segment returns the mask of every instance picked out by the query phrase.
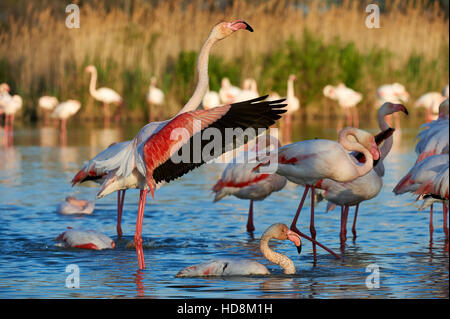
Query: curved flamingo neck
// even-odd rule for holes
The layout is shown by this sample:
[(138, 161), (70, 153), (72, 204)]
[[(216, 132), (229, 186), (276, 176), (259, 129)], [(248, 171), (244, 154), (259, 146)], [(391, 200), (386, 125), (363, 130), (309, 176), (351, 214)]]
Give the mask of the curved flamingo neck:
[(294, 264), (291, 259), (284, 255), (276, 252), (269, 247), (268, 243), (274, 236), (266, 231), (263, 234), (260, 241), (260, 249), (266, 259), (278, 265), (283, 269), (285, 274), (295, 274), (296, 270)]
[(294, 86), (293, 84), (294, 80), (290, 79), (288, 79), (287, 88), (287, 97), (289, 98), (294, 97)]
[[(362, 144), (359, 143), (358, 132), (355, 128), (347, 128), (340, 132), (339, 137), (339, 142), (346, 150), (351, 151), (357, 151), (364, 154), (366, 160), (364, 165), (359, 165), (352, 161), (351, 162), (354, 166), (360, 176), (367, 174), (373, 167), (373, 159), (372, 155), (369, 150), (365, 148)], [(356, 139), (356, 142), (352, 141), (347, 137), (352, 136)]]
[(197, 63), (198, 80), (196, 88), (192, 96), (182, 109), (176, 115), (195, 110), (200, 104), (204, 96), (207, 92), (209, 87), (208, 66), (209, 58), (210, 51), (212, 47), (218, 40), (210, 35), (202, 47), (201, 51), (200, 51)]
[[(393, 135), (390, 135), (384, 142), (380, 149), (380, 159), (382, 160), (386, 158), (386, 157), (389, 153), (393, 145)], [(389, 125), (387, 123), (384, 117), (390, 114), (382, 109), (381, 108), (377, 115), (378, 123), (381, 130), (381, 131), (385, 131), (389, 129)]]
[(97, 72), (95, 68), (91, 73), (91, 78), (89, 88), (90, 94), (94, 97), (96, 97), (97, 93), (96, 86), (97, 76)]

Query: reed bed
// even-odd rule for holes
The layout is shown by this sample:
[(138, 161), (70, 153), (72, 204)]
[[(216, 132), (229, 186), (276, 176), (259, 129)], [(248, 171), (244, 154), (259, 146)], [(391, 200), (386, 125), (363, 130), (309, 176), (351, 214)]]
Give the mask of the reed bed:
[(35, 120), (38, 114), (36, 103), (39, 96), (46, 94), (56, 95), (60, 100), (72, 98), (80, 100), (83, 106), (77, 117), (86, 119), (101, 116), (101, 108), (88, 94), (89, 75), (83, 72), (86, 65), (94, 64), (99, 70), (98, 86), (107, 86), (119, 92), (125, 98), (128, 117), (145, 119), (146, 105), (145, 96), (152, 74), (159, 78), (159, 85), (166, 94), (166, 107), (159, 109), (159, 117), (171, 116), (187, 101), (195, 85), (195, 65), (197, 52), (214, 24), (221, 21), (240, 18), (249, 22), (256, 31), (252, 34), (239, 32), (231, 38), (217, 44), (210, 62), (211, 89), (218, 90), (221, 78), (226, 75), (238, 86), (244, 78), (253, 77), (257, 80), (260, 94), (275, 90), (285, 95), (287, 76), (291, 73), (299, 75), (295, 88), (304, 110), (311, 114), (319, 113), (325, 101), (321, 93), (324, 85), (344, 82), (363, 93), (365, 98), (361, 108), (369, 108), (374, 102), (376, 88), (382, 84), (396, 81), (405, 84), (413, 99), (430, 90), (439, 91), (449, 82), (449, 26), (446, 14), (438, 5), (425, 6), (422, 1), (386, 1), (380, 18), (381, 29), (368, 29), (365, 25), (367, 1), (344, 1), (339, 5), (327, 5), (322, 1), (233, 1), (230, 6), (214, 1), (194, 1), (190, 2), (164, 1), (153, 3), (140, 0), (129, 0), (126, 8), (122, 5), (112, 5), (107, 1), (84, 1), (80, 8), (80, 29), (66, 28), (64, 7), (52, 0), (44, 9), (30, 2), (17, 14), (8, 15), (0, 30), (0, 81), (9, 83), (13, 91), (24, 98), (23, 118)]

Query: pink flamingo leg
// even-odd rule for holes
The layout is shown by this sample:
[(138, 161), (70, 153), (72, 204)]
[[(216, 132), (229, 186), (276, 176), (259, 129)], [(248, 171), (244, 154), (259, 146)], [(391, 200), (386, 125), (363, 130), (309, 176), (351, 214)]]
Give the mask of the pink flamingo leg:
[(291, 225), (290, 229), (293, 231), (297, 231), (298, 233), (298, 230), (296, 226), (297, 221), (302, 208), (307, 195), (310, 187), (309, 185), (306, 185), (305, 188), (303, 195), (298, 208), (295, 216), (291, 224)]
[(446, 203), (443, 203), (443, 226), (447, 244), (448, 244), (449, 240), (449, 232), (447, 220), (448, 216), (448, 208)]
[(250, 206), (248, 216), (247, 227), (247, 231), (249, 232), (253, 232), (255, 229), (253, 222), (253, 200), (250, 200)]
[(433, 241), (433, 233), (434, 229), (433, 224), (433, 205), (432, 203), (430, 210), (430, 220), (429, 225), (430, 239), (430, 243), (434, 242)]
[(146, 198), (149, 189), (145, 189), (140, 191), (140, 196), (138, 214), (136, 225), (136, 228), (134, 240), (135, 245), (138, 259), (139, 269), (145, 269), (145, 262), (142, 243), (143, 243), (142, 236), (142, 228), (144, 213)]
[(316, 253), (316, 246), (315, 242), (316, 238), (316, 232), (314, 224), (314, 205), (315, 193), (315, 189), (312, 185), (311, 188), (311, 211), (310, 226), (310, 230), (311, 236), (314, 241), (313, 242), (313, 250), (314, 260), (315, 262), (317, 258)]
[(355, 240), (357, 236), (356, 229), (356, 223), (357, 217), (359, 206), (359, 204), (357, 204), (355, 208), (355, 213), (353, 223), (352, 230), (353, 236), (353, 240)]
[(117, 228), (117, 233), (119, 238), (122, 237), (121, 220), (123, 209), (125, 193), (126, 190), (119, 190), (118, 193), (118, 208), (117, 223), (116, 230)]
[(344, 240), (343, 238), (344, 234), (344, 230), (345, 210), (346, 205), (342, 205), (341, 208), (341, 212), (340, 229), (340, 238), (341, 248), (342, 248)]

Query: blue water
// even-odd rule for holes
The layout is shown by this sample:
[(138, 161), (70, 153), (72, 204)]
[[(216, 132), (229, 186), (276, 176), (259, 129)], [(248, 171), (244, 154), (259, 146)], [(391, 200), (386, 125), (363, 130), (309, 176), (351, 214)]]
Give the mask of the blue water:
[[(154, 199), (147, 199), (143, 230), (146, 269), (138, 272), (135, 249), (127, 246), (133, 239), (138, 205), (138, 191), (130, 190), (126, 193), (122, 225), (124, 238), (116, 240), (116, 213), (117, 197), (113, 194), (96, 202), (94, 214), (87, 216), (63, 216), (56, 213), (57, 206), (69, 195), (92, 200), (97, 192), (95, 187), (71, 187), (70, 181), (83, 162), (114, 141), (128, 139), (136, 133), (140, 126), (107, 129), (72, 124), (68, 129), (67, 147), (60, 147), (57, 130), (51, 128), (17, 127), (14, 138), (14, 147), (0, 149), (0, 298), (132, 298), (136, 297), (157, 298), (449, 298), (449, 259), (444, 247), (444, 237), (441, 205), (436, 205), (434, 217), (434, 243), (430, 247), (428, 227), (429, 211), (418, 211), (413, 196), (394, 196), (391, 189), (415, 161), (413, 136), (417, 133), (416, 127), (404, 129), (401, 138), (397, 135), (394, 149), (385, 162), (386, 170), (383, 189), (376, 198), (361, 205), (357, 225), (358, 237), (354, 243), (351, 237), (352, 208), (349, 215), (348, 238), (343, 258), (338, 260), (318, 247), (318, 264), (313, 263), (311, 244), (304, 239), (302, 255), (298, 255), (291, 243), (274, 241), (270, 246), (292, 258), (297, 269), (295, 276), (284, 275), (281, 269), (265, 260), (259, 251), (258, 240), (265, 229), (276, 221), (290, 225), (303, 189), (289, 183), (285, 189), (254, 205), (256, 229), (253, 240), (245, 228), (249, 202), (231, 196), (213, 205), (210, 190), (224, 167), (216, 164), (204, 166), (159, 189)], [(174, 278), (175, 274), (186, 266), (219, 257), (251, 258), (266, 265), (273, 275), (265, 277), (199, 278)], [(117, 241), (115, 250), (93, 251), (59, 248), (54, 239), (68, 227), (100, 230)], [(325, 214), (326, 203), (320, 203), (316, 210), (317, 239), (341, 255), (339, 242), (340, 209)], [(312, 124), (294, 133), (295, 140), (318, 137), (334, 138), (335, 130)], [(66, 267), (72, 264), (79, 266), (80, 288), (66, 288)], [(368, 289), (366, 266), (376, 264), (379, 268), (379, 288)], [(301, 231), (309, 234), (309, 205), (302, 212), (298, 225)]]

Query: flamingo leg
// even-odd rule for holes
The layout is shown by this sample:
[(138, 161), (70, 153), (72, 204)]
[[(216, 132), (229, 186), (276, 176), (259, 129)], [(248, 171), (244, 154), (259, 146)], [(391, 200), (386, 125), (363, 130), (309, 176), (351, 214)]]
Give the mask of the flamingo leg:
[(345, 113), (347, 126), (352, 126), (352, 116), (349, 108), (345, 108)]
[(105, 127), (109, 127), (110, 117), (110, 113), (109, 104), (105, 103), (103, 103), (104, 120), (104, 125)]
[(356, 229), (356, 223), (357, 217), (359, 206), (359, 204), (357, 204), (355, 208), (355, 212), (354, 217), (352, 229), (353, 236), (353, 240), (355, 240), (357, 236)]
[(142, 228), (144, 213), (146, 198), (149, 189), (145, 189), (140, 191), (140, 196), (138, 212), (135, 235), (134, 240), (135, 245), (138, 259), (139, 269), (145, 269), (145, 262), (142, 243), (143, 243), (142, 236)]
[(430, 210), (430, 220), (429, 225), (430, 239), (430, 243), (434, 242), (433, 241), (433, 233), (434, 229), (433, 224), (433, 205), (432, 203)]
[(447, 243), (449, 242), (449, 232), (447, 220), (448, 216), (448, 208), (446, 203), (443, 203), (443, 226), (446, 239)]
[(344, 228), (344, 224), (345, 216), (344, 218), (345, 212), (345, 205), (342, 205), (341, 208), (341, 212), (340, 229), (340, 239), (341, 247), (342, 247), (344, 240), (343, 241)]
[(315, 187), (311, 186), (311, 211), (310, 226), (310, 230), (311, 236), (314, 241), (313, 242), (313, 252), (314, 260), (315, 262), (317, 258), (316, 245), (315, 240), (316, 242), (316, 231), (314, 223), (314, 209), (315, 191)]
[(253, 232), (255, 229), (253, 221), (253, 200), (250, 200), (250, 204), (248, 216), (247, 227), (247, 231), (249, 232)]
[(117, 234), (119, 238), (122, 237), (121, 221), (123, 209), (125, 193), (126, 190), (119, 190), (118, 193), (118, 207), (117, 224), (116, 228), (117, 230)]
[(297, 221), (302, 208), (307, 195), (310, 187), (309, 185), (306, 185), (305, 188), (303, 195), (298, 208), (295, 216), (291, 224), (291, 225), (290, 229), (293, 231), (298, 230), (296, 227)]
[(352, 109), (353, 121), (353, 125), (355, 128), (359, 128), (359, 118), (358, 111), (357, 107), (353, 107)]
[(150, 123), (153, 122), (154, 116), (152, 109), (152, 103), (149, 103), (149, 121)]

